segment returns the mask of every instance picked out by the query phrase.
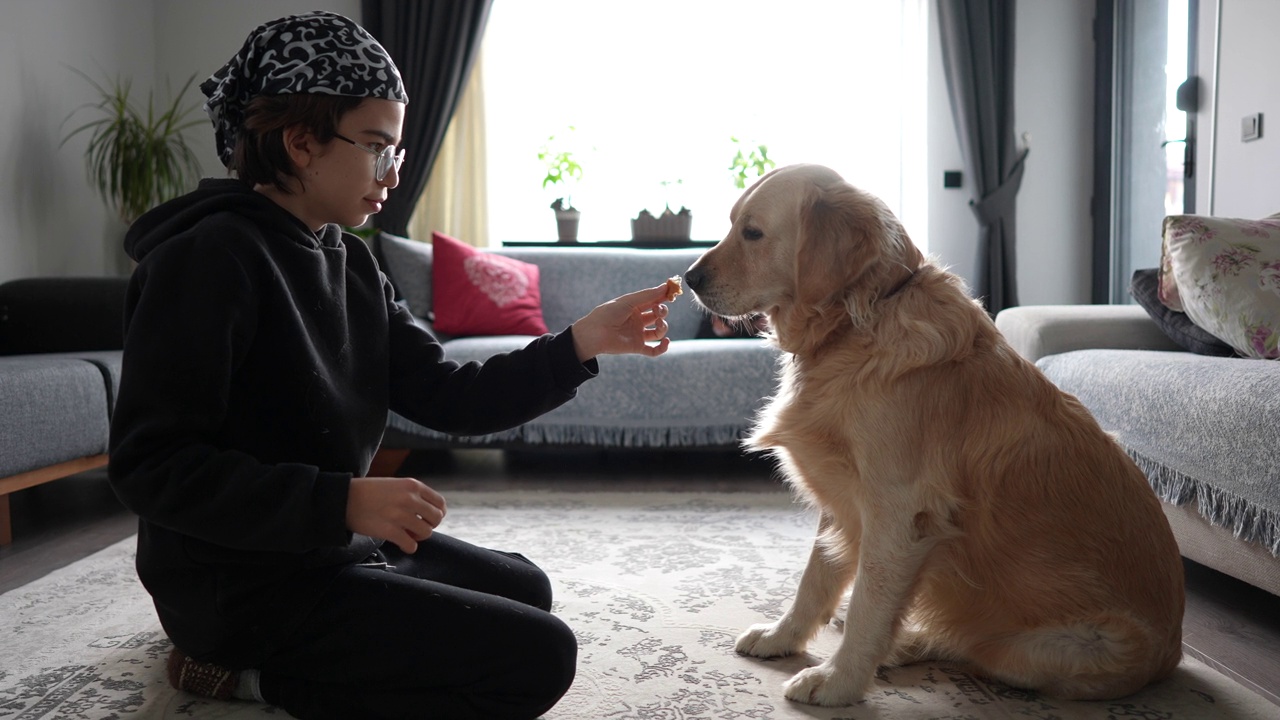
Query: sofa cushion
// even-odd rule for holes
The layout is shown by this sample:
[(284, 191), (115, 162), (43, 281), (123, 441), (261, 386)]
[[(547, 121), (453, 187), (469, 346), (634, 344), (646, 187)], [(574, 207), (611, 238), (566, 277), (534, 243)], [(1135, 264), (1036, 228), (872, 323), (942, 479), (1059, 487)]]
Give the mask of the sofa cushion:
[(59, 357), (75, 359), (84, 361), (97, 368), (101, 374), (104, 381), (107, 394), (108, 410), (109, 415), (114, 412), (115, 399), (118, 395), (121, 376), (123, 350), (101, 350), (99, 351), (89, 351), (58, 353), (43, 355), (41, 357)]
[[(705, 249), (699, 248), (660, 249), (604, 248), (581, 244), (574, 247), (505, 247), (489, 251), (537, 265), (539, 269), (543, 319), (551, 332), (561, 331), (606, 300), (650, 286), (657, 286), (673, 275), (682, 275)], [(431, 311), (433, 257), (430, 244), (379, 232), (373, 240), (375, 253), (399, 295), (415, 316), (426, 319)], [(689, 292), (669, 304), (669, 336), (673, 339), (694, 339), (706, 313), (694, 302)]]
[(397, 293), (397, 300), (402, 300), (413, 315), (424, 319), (429, 317), (431, 311), (432, 289), (431, 281), (433, 253), (432, 244), (396, 236), (385, 232), (378, 232), (373, 241), (374, 251), (382, 270), (388, 277)]
[(18, 355), (0, 357), (0, 437), (4, 437), (4, 452), (0, 454), (0, 478), (63, 462), (106, 452), (109, 428), (107, 396), (102, 372), (91, 363), (68, 357)]
[[(581, 245), (577, 247), (527, 248), (505, 248), (501, 251), (507, 256), (538, 265), (541, 276), (543, 317), (552, 332), (564, 329), (603, 302), (637, 290), (662, 285), (669, 276), (682, 275), (701, 254), (701, 249), (588, 248)], [(669, 336), (673, 339), (693, 339), (705, 314), (693, 299), (692, 293), (687, 292), (668, 304)]]
[(549, 332), (542, 316), (539, 266), (497, 254), (483, 251), (436, 231), (433, 235), (432, 306), (432, 323), (440, 332), (454, 336), (517, 335), (541, 335)]
[(1171, 309), (1159, 300), (1158, 269), (1135, 270), (1130, 287), (1130, 293), (1156, 324), (1166, 335), (1180, 346), (1194, 353), (1222, 357), (1231, 357), (1236, 355), (1235, 350), (1215, 336), (1196, 325), (1185, 313)]
[[(1163, 225), (1162, 282), (1166, 287), (1160, 298), (1171, 309), (1184, 311), (1194, 323), (1231, 346), (1242, 356), (1260, 358), (1280, 358), (1280, 213), (1261, 220), (1182, 215), (1168, 216)], [(1175, 297), (1167, 288), (1169, 274), (1173, 277), (1177, 289)]]
[(1280, 425), (1270, 421), (1280, 383), (1280, 364), (1255, 359), (1210, 357), (1183, 352), (1096, 349), (1069, 352), (1043, 357), (1036, 364), (1057, 386), (1080, 399), (1107, 431), (1112, 432), (1145, 472), (1160, 498), (1178, 506), (1195, 500), (1200, 513), (1214, 524), (1231, 529), (1237, 537), (1260, 543), (1280, 557), (1280, 464), (1275, 463), (1275, 448), (1280, 447)]
[[(468, 438), (456, 438), (421, 427), (393, 413), (388, 425), (386, 441), (396, 447), (429, 447), (442, 444), (581, 445), (616, 447), (652, 447), (735, 446), (752, 425), (755, 416), (776, 384), (778, 351), (760, 338), (674, 341), (667, 353), (656, 358), (628, 355), (599, 357), (600, 375), (580, 386), (576, 399), (520, 427), (505, 432)], [(528, 337), (454, 339), (445, 345), (446, 357), (458, 361), (479, 360), (526, 345)]]

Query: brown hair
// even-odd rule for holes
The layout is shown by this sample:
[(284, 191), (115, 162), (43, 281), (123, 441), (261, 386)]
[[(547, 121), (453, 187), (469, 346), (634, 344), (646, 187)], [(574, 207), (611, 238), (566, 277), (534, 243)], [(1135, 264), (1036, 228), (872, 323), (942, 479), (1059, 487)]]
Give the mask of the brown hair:
[(328, 142), (334, 138), (338, 123), (345, 114), (359, 106), (364, 98), (320, 94), (300, 93), (255, 97), (248, 103), (242, 128), (237, 132), (235, 149), (228, 169), (240, 179), (252, 185), (272, 185), (284, 192), (291, 192), (288, 182), (289, 178), (301, 179), (285, 148), (283, 137), (285, 129), (300, 125), (314, 134), (319, 142)]

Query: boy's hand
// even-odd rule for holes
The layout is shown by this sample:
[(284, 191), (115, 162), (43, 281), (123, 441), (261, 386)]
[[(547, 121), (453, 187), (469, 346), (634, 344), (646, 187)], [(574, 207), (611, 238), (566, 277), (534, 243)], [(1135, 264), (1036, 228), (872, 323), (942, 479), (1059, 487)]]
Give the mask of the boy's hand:
[(418, 543), (428, 538), (446, 515), (446, 502), (439, 493), (414, 478), (363, 477), (351, 479), (346, 514), (347, 528), (353, 532), (388, 541), (396, 545), (407, 554), (415, 553)]
[(667, 283), (656, 287), (627, 294), (598, 306), (587, 315), (573, 324), (573, 337), (578, 359), (583, 362), (602, 354), (639, 354), (654, 357), (665, 353), (669, 346), (667, 317), (668, 309), (662, 302), (668, 298)]

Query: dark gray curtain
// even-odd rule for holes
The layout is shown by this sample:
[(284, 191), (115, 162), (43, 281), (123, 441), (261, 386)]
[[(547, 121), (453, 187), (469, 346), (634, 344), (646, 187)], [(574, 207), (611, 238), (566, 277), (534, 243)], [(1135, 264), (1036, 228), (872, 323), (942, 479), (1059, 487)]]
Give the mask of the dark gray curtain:
[(395, 61), (403, 77), (408, 98), (402, 144), (406, 151), (406, 160), (399, 174), (400, 182), (373, 221), (378, 229), (405, 236), (410, 217), (430, 174), (478, 51), (493, 0), (362, 0), (362, 24), (384, 47)]
[(979, 258), (975, 291), (991, 315), (1018, 304), (1016, 276), (1016, 201), (1028, 150), (1016, 148), (1014, 124), (1014, 98), (1015, 0), (936, 0), (944, 65), (952, 112), (969, 176), (973, 179), (974, 197), (970, 205), (979, 222)]

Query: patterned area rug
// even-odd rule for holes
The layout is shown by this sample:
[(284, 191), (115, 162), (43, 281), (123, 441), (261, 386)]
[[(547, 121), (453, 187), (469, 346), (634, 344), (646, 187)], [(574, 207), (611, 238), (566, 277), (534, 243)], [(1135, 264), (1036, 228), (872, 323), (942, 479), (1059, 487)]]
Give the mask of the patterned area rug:
[[(771, 662), (738, 656), (733, 650), (734, 637), (749, 624), (776, 618), (790, 601), (808, 552), (816, 521), (810, 512), (792, 504), (785, 493), (570, 493), (572, 492), (450, 492), (450, 512), (442, 531), (490, 547), (521, 551), (548, 571), (556, 584), (558, 614), (577, 632), (580, 648), (577, 683), (546, 720), (773, 720), (795, 718), (830, 720), (1033, 718), (1063, 720), (1141, 718), (1153, 720), (1256, 719), (1280, 717), (1280, 709), (1188, 656), (1170, 679), (1119, 702), (1063, 703), (991, 682), (944, 663), (882, 670), (865, 702), (846, 708), (814, 708), (785, 701), (781, 685), (792, 673), (829, 655), (840, 637), (835, 626), (825, 629), (806, 655)], [(132, 538), (0, 597), (0, 719), (209, 718), (284, 718), (284, 711), (252, 703), (206, 701), (168, 688), (162, 667), (170, 646), (134, 573)]]

